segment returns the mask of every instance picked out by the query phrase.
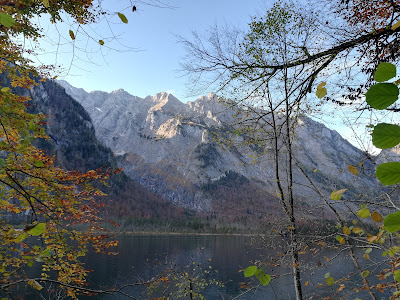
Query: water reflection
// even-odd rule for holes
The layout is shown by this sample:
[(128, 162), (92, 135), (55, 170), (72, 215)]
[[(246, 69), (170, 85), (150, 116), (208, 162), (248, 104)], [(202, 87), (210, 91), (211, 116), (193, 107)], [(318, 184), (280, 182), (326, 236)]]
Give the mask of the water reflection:
[[(88, 281), (91, 288), (99, 288), (108, 289), (133, 283), (151, 280), (155, 276), (172, 266), (176, 269), (187, 270), (192, 262), (198, 263), (203, 270), (211, 266), (210, 273), (203, 275), (206, 280), (214, 279), (223, 282), (223, 287), (212, 285), (207, 286), (202, 293), (206, 299), (232, 299), (241, 295), (240, 299), (294, 299), (293, 280), (290, 269), (290, 265), (286, 268), (281, 265), (267, 269), (267, 273), (281, 276), (275, 279), (267, 286), (248, 291), (242, 285), (246, 281), (241, 270), (252, 264), (250, 261), (260, 259), (268, 261), (270, 257), (279, 257), (279, 252), (273, 247), (267, 249), (247, 236), (193, 236), (171, 235), (131, 235), (119, 237), (119, 244), (116, 250), (120, 255), (114, 256), (98, 254), (90, 254), (85, 259), (86, 267), (96, 270), (89, 275)], [(348, 277), (355, 270), (345, 251), (332, 261), (328, 263), (324, 257), (331, 257), (336, 254), (327, 250), (315, 255), (309, 251), (301, 256), (302, 264), (309, 268), (302, 274), (303, 284), (308, 281), (305, 291), (308, 299), (321, 299), (326, 296), (336, 295), (339, 285), (318, 287), (318, 283), (324, 283), (324, 276), (328, 271), (336, 279)], [(365, 292), (354, 293), (351, 287), (352, 283), (355, 288), (362, 279), (357, 275), (352, 275), (349, 281), (342, 281), (346, 286), (345, 290), (341, 292), (343, 299), (365, 298)], [(123, 291), (140, 299), (149, 299), (144, 286), (127, 287)], [(98, 299), (111, 300), (124, 299), (122, 295), (114, 294), (112, 295), (98, 295), (93, 298), (82, 296), (78, 299)], [(36, 299), (31, 294), (24, 299)], [(380, 260), (371, 255), (371, 261)], [(369, 276), (375, 277), (377, 270)]]

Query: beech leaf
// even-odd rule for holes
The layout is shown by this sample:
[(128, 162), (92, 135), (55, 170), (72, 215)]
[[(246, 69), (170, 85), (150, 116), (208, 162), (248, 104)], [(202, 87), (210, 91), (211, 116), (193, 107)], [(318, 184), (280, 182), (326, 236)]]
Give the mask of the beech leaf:
[(120, 13), (118, 13), (118, 15), (122, 22), (126, 24), (128, 23), (128, 20), (124, 14)]
[(12, 27), (15, 23), (15, 19), (9, 15), (5, 13), (1, 12), (0, 13), (0, 24), (8, 28)]
[(328, 277), (327, 279), (326, 277), (325, 283), (329, 286), (330, 286), (334, 285), (335, 281), (333, 277)]
[(349, 172), (353, 175), (357, 176), (358, 175), (358, 171), (357, 167), (353, 166), (354, 165), (349, 165), (348, 168)]
[(335, 190), (331, 193), (330, 198), (332, 200), (336, 201), (341, 199), (343, 193), (347, 191), (347, 189), (343, 189), (339, 190)]
[(374, 79), (378, 82), (381, 82), (386, 81), (395, 77), (396, 75), (396, 66), (390, 63), (384, 62), (379, 64), (376, 71), (374, 75)]
[(35, 227), (28, 231), (29, 234), (33, 236), (38, 236), (40, 235), (45, 231), (46, 225), (45, 223), (40, 223), (35, 226)]
[(363, 208), (361, 209), (357, 212), (357, 215), (362, 218), (368, 218), (370, 216), (370, 212), (368, 208)]
[(380, 213), (379, 213), (375, 211), (371, 214), (371, 219), (376, 222), (379, 223), (383, 221), (383, 218)]
[(382, 123), (375, 125), (373, 132), (372, 133), (372, 141), (375, 147), (382, 149), (392, 148), (400, 143), (400, 126), (392, 124)]
[(384, 225), (387, 232), (392, 233), (400, 230), (400, 211), (393, 213), (386, 216), (384, 220)]
[(399, 93), (399, 89), (395, 84), (391, 83), (378, 83), (378, 84), (371, 86), (365, 95), (367, 103), (373, 108), (380, 110), (385, 109), (392, 104), (398, 99)]
[(29, 280), (28, 283), (30, 285), (34, 288), (38, 290), (40, 290), (44, 287), (43, 286), (39, 284), (36, 280)]
[(257, 271), (257, 266), (251, 266), (247, 268), (244, 271), (244, 276), (246, 277), (250, 277), (254, 275), (255, 275), (255, 274)]
[(375, 174), (379, 181), (384, 185), (391, 185), (396, 184), (400, 182), (400, 163), (398, 162), (389, 162), (387, 163), (383, 163), (379, 165), (376, 169), (376, 170)]

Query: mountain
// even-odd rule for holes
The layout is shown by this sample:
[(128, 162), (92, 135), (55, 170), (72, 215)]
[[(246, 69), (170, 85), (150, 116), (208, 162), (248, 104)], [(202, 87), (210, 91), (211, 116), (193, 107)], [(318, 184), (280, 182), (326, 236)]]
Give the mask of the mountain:
[[(277, 192), (275, 180), (272, 146), (267, 143), (261, 151), (255, 145), (239, 146), (245, 137), (238, 136), (238, 146), (215, 142), (213, 132), (223, 132), (234, 119), (235, 111), (231, 110), (213, 94), (201, 97), (192, 102), (184, 103), (172, 95), (165, 92), (143, 98), (133, 96), (121, 89), (108, 93), (99, 91), (89, 92), (74, 87), (64, 81), (59, 81), (67, 93), (81, 104), (92, 118), (97, 138), (112, 150), (117, 159), (117, 163), (132, 180), (165, 199), (181, 207), (191, 209), (211, 215), (215, 214), (237, 216), (248, 215), (273, 221), (282, 213), (276, 196)], [(343, 196), (348, 199), (375, 194), (379, 185), (373, 175), (374, 160), (341, 137), (338, 133), (307, 117), (301, 117), (295, 124), (294, 156), (298, 164), (294, 171), (295, 184), (294, 188), (298, 210), (309, 217), (313, 214), (317, 217), (331, 217), (321, 206), (322, 200), (315, 188), (328, 198), (332, 190), (345, 188), (349, 189)], [(348, 169), (349, 164), (359, 168), (359, 176), (352, 175)], [(314, 186), (310, 185), (307, 177), (314, 181)], [(336, 207), (346, 209), (342, 204), (338, 203)], [(286, 160), (282, 156), (282, 163)]]
[[(14, 92), (31, 98), (27, 109), (32, 113), (42, 113), (47, 116), (45, 127), (50, 139), (34, 141), (38, 147), (44, 150), (48, 155), (55, 156), (57, 164), (68, 170), (78, 170), (84, 172), (94, 169), (117, 169), (117, 161), (112, 151), (96, 138), (95, 131), (91, 118), (81, 104), (65, 93), (65, 89), (51, 79), (44, 82), (38, 81), (39, 85), (29, 89), (13, 88)], [(153, 219), (158, 220), (160, 224), (172, 220), (186, 220), (187, 218), (182, 209), (163, 199), (131, 179), (122, 172), (111, 177), (108, 183), (110, 187), (97, 186), (109, 195), (105, 198), (101, 197), (98, 201), (104, 201), (106, 205), (102, 215), (121, 221), (129, 217), (133, 220), (138, 219)], [(0, 81), (2, 86), (11, 86), (7, 74), (0, 74)]]

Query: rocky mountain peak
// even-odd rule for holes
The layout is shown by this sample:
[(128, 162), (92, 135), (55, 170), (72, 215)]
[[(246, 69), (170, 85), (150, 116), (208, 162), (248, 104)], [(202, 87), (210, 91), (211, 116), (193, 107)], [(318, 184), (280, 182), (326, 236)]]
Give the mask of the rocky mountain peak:
[[(209, 94), (187, 104), (183, 103), (171, 94), (164, 92), (141, 99), (125, 92), (111, 93), (86, 93), (68, 86), (65, 90), (85, 107), (93, 120), (96, 131), (96, 136), (118, 156), (119, 164), (131, 178), (150, 190), (174, 203), (184, 207), (208, 211), (213, 209), (222, 200), (215, 198), (215, 191), (220, 189), (231, 181), (239, 180), (241, 184), (238, 193), (250, 193), (247, 185), (250, 181), (252, 188), (264, 190), (272, 195), (276, 195), (272, 145), (267, 145), (262, 149), (257, 145), (247, 145), (244, 137), (238, 136), (236, 142), (242, 146), (218, 144), (215, 140), (217, 133), (223, 133), (234, 118), (237, 109), (230, 109), (229, 104), (219, 100), (215, 94)], [(373, 188), (376, 184), (373, 177), (363, 176), (355, 177), (346, 171), (349, 165), (359, 166), (361, 161), (365, 170), (373, 169), (372, 163), (366, 160), (365, 154), (342, 138), (338, 133), (307, 117), (301, 117), (298, 122), (293, 124), (295, 128), (294, 155), (303, 170), (295, 169), (296, 186), (295, 190), (296, 196), (303, 200), (305, 207), (319, 202), (319, 197), (308, 185), (308, 181), (302, 172), (307, 171), (309, 178), (315, 179), (317, 185), (325, 195), (329, 196), (333, 189), (348, 188), (350, 184), (354, 190), (367, 186)], [(283, 161), (285, 152), (281, 151)]]

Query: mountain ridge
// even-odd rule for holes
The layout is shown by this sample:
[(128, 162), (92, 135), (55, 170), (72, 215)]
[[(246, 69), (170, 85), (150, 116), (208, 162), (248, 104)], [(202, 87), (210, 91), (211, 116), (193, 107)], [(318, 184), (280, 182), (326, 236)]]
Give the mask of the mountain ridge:
[[(145, 187), (178, 206), (207, 212), (224, 209), (218, 206), (227, 199), (215, 199), (215, 189), (211, 192), (207, 189), (211, 186), (220, 186), (224, 191), (223, 178), (239, 178), (243, 177), (252, 184), (252, 189), (261, 191), (269, 200), (263, 203), (266, 212), (269, 206), (276, 207), (276, 195), (275, 180), (270, 146), (266, 145), (262, 156), (258, 157), (258, 150), (253, 147), (244, 147), (228, 146), (214, 141), (213, 131), (223, 131), (227, 123), (233, 123), (235, 112), (219, 101), (213, 93), (203, 96), (194, 101), (183, 103), (172, 95), (165, 92), (143, 98), (131, 95), (125, 91), (119, 90), (111, 93), (95, 92), (88, 93), (81, 89), (76, 89), (65, 82), (60, 82), (67, 92), (85, 107), (92, 119), (96, 130), (96, 136), (117, 155), (118, 165), (124, 168), (127, 175)], [(349, 197), (359, 192), (373, 192), (374, 188), (379, 185), (373, 175), (374, 161), (369, 160), (365, 154), (341, 137), (339, 133), (307, 117), (301, 117), (296, 124), (295, 137), (293, 148), (300, 167), (313, 179), (324, 195), (328, 197), (332, 190), (350, 187)], [(294, 171), (296, 180), (295, 191), (300, 206), (304, 206), (306, 212), (311, 207), (321, 205), (321, 199), (310, 187), (306, 178), (297, 166)], [(361, 176), (354, 176), (347, 169), (348, 164), (359, 167)], [(252, 157), (257, 157), (256, 165)]]

